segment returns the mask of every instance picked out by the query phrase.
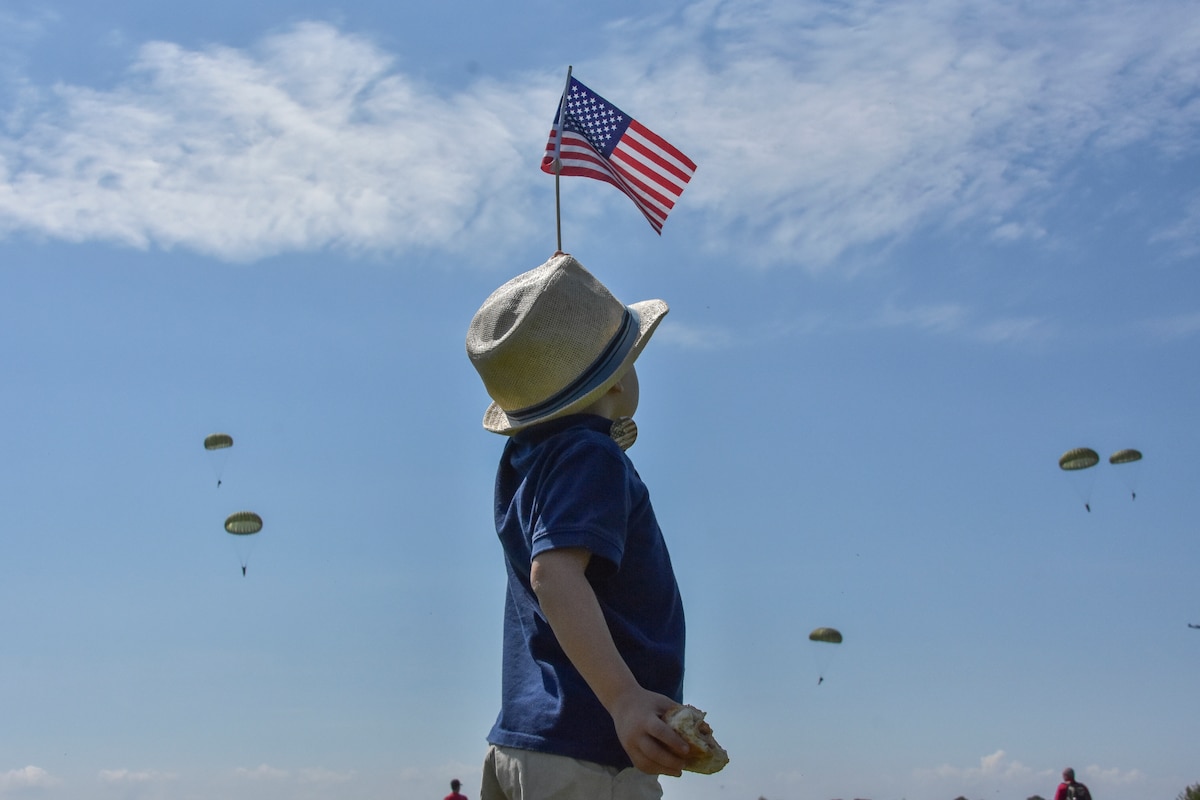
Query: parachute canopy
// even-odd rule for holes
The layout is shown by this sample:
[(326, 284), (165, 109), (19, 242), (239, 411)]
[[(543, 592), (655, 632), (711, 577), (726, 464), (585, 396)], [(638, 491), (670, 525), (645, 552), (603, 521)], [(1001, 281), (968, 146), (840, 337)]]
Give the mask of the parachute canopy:
[(236, 535), (248, 535), (258, 533), (263, 528), (263, 521), (259, 515), (250, 511), (240, 511), (230, 515), (225, 521), (224, 526), (228, 533)]
[(1109, 458), (1109, 463), (1115, 465), (1130, 463), (1138, 461), (1142, 459), (1142, 453), (1135, 449), (1122, 449), (1112, 454)]
[(206, 450), (218, 450), (231, 447), (233, 444), (233, 439), (230, 435), (223, 433), (214, 433), (204, 438), (204, 446)]
[(828, 627), (820, 627), (815, 629), (810, 633), (808, 638), (812, 641), (821, 642), (826, 642), (836, 644), (842, 643), (843, 637), (841, 633), (836, 629)]
[(1060, 468), (1066, 471), (1073, 471), (1085, 469), (1095, 466), (1100, 460), (1099, 456), (1096, 451), (1089, 448), (1074, 448), (1064, 453), (1059, 460), (1059, 464)]

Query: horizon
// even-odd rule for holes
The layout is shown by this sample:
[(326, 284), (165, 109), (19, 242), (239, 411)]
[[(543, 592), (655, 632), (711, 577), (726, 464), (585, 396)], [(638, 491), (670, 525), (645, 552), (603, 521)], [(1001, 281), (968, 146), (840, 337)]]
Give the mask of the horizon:
[[(469, 318), (493, 289), (555, 251), (554, 179), (539, 169), (567, 72), (689, 156), (697, 168), (657, 236), (630, 198), (596, 179), (561, 178), (563, 245), (625, 303), (660, 297), (672, 308), (639, 360), (638, 443), (628, 452), (651, 492), (679, 580), (689, 627), (684, 701), (703, 709), (732, 762), (718, 775), (663, 779), (665, 800), (929, 800), (1050, 797), (1067, 763), (1101, 800), (1171, 800), (1197, 781), (1200, 540), (1190, 506), (1199, 474), (1200, 212), (1200, 15), (1184, 0), (1040, 4), (707, 0), (569, 8), (533, 0), (502, 8), (467, 0), (416, 8), (368, 0), (185, 4), (0, 0), (0, 411), (8, 422), (0, 495), (6, 518), (0, 623), (9, 641), (0, 659), (0, 800), (338, 800), (444, 796), (454, 776), (474, 800), (498, 697), (504, 574), (491, 517), (492, 483), (503, 440), (480, 427), (488, 398), (463, 349)], [(223, 521), (242, 510), (263, 520), (247, 555), (236, 552)], [(837, 627), (845, 639), (824, 670), (806, 638), (815, 627)], [(1079, 446), (1096, 451), (1096, 466), (1070, 475), (1057, 460)], [(216, 473), (202, 442), (217, 431), (234, 439)], [(1135, 465), (1107, 462), (1127, 447), (1145, 454)]]

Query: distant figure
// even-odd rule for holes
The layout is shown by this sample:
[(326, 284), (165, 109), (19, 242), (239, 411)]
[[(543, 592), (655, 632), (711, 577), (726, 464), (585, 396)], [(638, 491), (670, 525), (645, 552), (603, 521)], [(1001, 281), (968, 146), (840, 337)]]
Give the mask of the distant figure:
[(459, 790), (462, 783), (457, 779), (453, 779), (450, 783), (451, 793), (446, 796), (444, 800), (467, 800), (466, 796), (460, 793)]
[(247, 568), (246, 566), (242, 566), (243, 577), (244, 575), (245, 577)]
[(1062, 782), (1057, 788), (1054, 800), (1091, 800), (1090, 792), (1085, 785), (1076, 781), (1074, 769), (1069, 767), (1063, 770), (1062, 777)]

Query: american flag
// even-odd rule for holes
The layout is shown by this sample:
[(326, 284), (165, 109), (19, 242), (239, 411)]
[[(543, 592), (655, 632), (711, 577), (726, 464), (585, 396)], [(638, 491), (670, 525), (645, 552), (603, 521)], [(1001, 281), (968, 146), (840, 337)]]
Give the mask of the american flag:
[[(572, 77), (554, 122), (541, 167), (542, 171), (555, 175), (556, 154), (561, 161), (560, 175), (588, 177), (608, 182), (631, 197), (659, 235), (667, 216), (695, 171), (696, 165), (679, 150)], [(560, 116), (565, 116), (565, 123), (561, 127), (561, 150), (559, 146)]]

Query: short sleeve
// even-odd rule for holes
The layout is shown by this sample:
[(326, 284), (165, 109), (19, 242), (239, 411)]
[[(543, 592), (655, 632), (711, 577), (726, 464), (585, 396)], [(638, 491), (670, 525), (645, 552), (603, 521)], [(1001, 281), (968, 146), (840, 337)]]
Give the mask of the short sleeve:
[(628, 462), (614, 442), (598, 437), (582, 437), (547, 462), (538, 484), (532, 532), (532, 557), (545, 551), (570, 547), (581, 547), (619, 567), (624, 552), (630, 509)]

